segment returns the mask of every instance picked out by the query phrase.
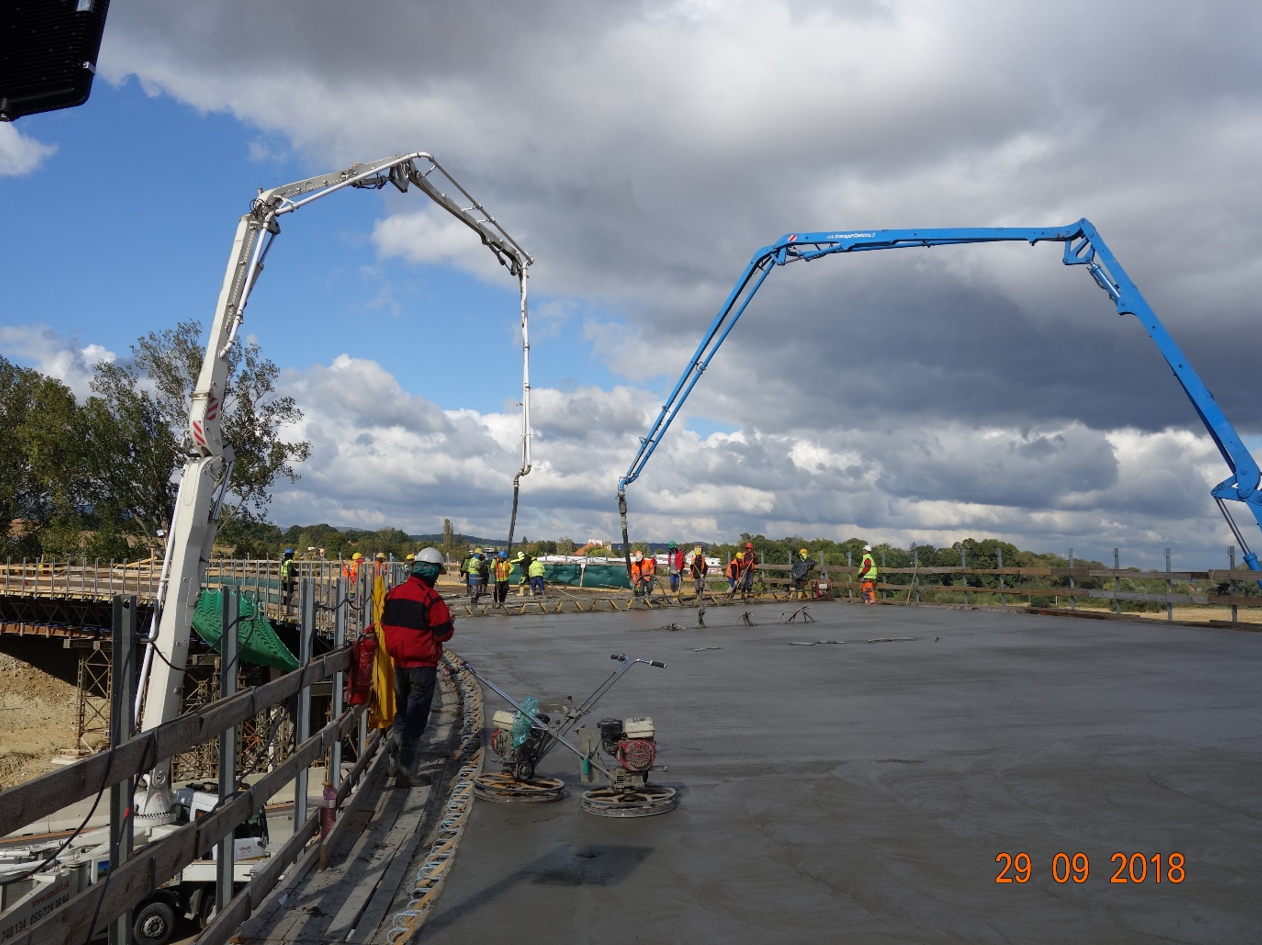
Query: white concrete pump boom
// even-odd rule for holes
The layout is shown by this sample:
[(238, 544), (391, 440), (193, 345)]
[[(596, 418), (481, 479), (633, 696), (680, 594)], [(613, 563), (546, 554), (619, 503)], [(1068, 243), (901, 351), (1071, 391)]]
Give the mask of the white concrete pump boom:
[[(524, 360), (521, 468), (514, 480), (514, 516), (518, 480), (530, 470), (529, 385), (526, 272), (534, 260), (429, 153), (415, 152), (363, 164), (261, 192), (240, 220), (211, 328), (205, 356), (195, 390), (184, 445), (187, 458), (181, 474), (154, 617), (141, 674), (142, 730), (149, 730), (175, 717), (179, 708), (192, 619), (204, 573), (216, 535), (218, 511), (228, 487), (233, 458), (232, 448), (222, 440), (222, 417), (228, 374), (228, 355), (238, 333), (251, 290), (258, 279), (273, 241), (280, 232), (279, 217), (346, 187), (379, 189), (388, 183), (405, 193), (412, 184), (480, 236), (481, 240), (519, 282)], [(152, 771), (145, 814), (161, 817), (169, 808), (168, 765)]]

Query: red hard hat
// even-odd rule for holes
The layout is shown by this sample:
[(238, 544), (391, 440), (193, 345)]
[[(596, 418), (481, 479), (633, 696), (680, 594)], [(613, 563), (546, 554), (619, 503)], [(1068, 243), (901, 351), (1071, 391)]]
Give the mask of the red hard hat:
[(747, 543), (745, 547), (749, 549), (753, 549), (753, 547), (754, 547), (752, 543)]

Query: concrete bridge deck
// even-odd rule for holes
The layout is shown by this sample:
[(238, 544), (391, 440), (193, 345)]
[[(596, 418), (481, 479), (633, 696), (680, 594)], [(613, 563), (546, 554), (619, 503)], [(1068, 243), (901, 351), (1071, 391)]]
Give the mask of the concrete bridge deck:
[[(558, 804), (512, 807), (478, 802), (453, 872), (422, 942), (782, 943), (1241, 942), (1262, 940), (1262, 692), (1258, 684), (1262, 635), (1228, 630), (942, 609), (867, 608), (835, 604), (812, 607), (817, 623), (777, 625), (781, 604), (753, 608), (754, 626), (736, 625), (732, 608), (706, 615), (710, 630), (663, 630), (667, 620), (688, 627), (687, 610), (461, 622), (451, 647), (508, 691), (547, 700), (584, 695), (609, 671), (614, 651), (664, 660), (667, 670), (636, 667), (602, 702), (596, 717), (649, 714), (658, 726), (666, 782), (682, 789), (680, 809), (664, 816), (627, 821), (598, 819), (579, 810), (576, 773), (566, 752), (549, 754), (541, 773), (566, 777), (575, 792)], [(1085, 882), (1056, 882), (1052, 860), (1061, 852), (1090, 858)], [(1028, 882), (996, 883), (1004, 853), (1032, 858)], [(1173, 853), (1183, 855), (1182, 883), (1168, 871)], [(1122, 852), (1127, 883), (1112, 882)], [(1162, 876), (1157, 884), (1152, 857), (1160, 853)]]

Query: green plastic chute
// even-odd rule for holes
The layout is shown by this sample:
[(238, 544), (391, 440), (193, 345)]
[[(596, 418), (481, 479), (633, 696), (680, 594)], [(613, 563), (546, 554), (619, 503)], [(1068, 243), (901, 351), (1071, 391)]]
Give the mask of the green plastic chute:
[[(243, 661), (288, 671), (299, 669), (300, 663), (279, 638), (265, 616), (257, 611), (255, 602), (242, 595), (239, 599), (238, 652)], [(222, 620), (223, 603), (221, 590), (207, 590), (200, 594), (194, 613), (193, 628), (204, 641), (218, 652), (223, 631)]]

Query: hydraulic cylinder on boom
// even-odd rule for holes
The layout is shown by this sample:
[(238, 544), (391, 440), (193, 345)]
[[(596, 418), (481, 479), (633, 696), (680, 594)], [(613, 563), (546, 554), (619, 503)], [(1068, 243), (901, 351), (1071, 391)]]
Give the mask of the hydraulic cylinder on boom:
[(1244, 555), (1244, 561), (1252, 571), (1262, 571), (1262, 566), (1235, 522), (1226, 501), (1243, 502), (1262, 529), (1262, 494), (1259, 490), (1259, 466), (1203, 382), (1092, 224), (1085, 218), (1065, 227), (1041, 228), (992, 227), (947, 229), (844, 231), (788, 234), (755, 253), (703, 338), (618, 485), (618, 502), (627, 567), (630, 571), (626, 494), (627, 487), (638, 478), (686, 399), (770, 272), (776, 267), (831, 255), (893, 249), (993, 242), (1063, 242), (1063, 264), (1084, 267), (1113, 302), (1119, 315), (1133, 314), (1167, 362), (1229, 468), (1230, 475), (1210, 491)]
[[(529, 351), (527, 329), (527, 270), (533, 260), (515, 239), (428, 153), (414, 152), (371, 162), (261, 192), (239, 223), (196, 386), (183, 447), (185, 454), (152, 625), (143, 662), (137, 712), (143, 699), (142, 731), (152, 729), (172, 719), (179, 710), (193, 613), (216, 535), (219, 510), (228, 491), (234, 456), (231, 445), (222, 439), (222, 417), (229, 378), (227, 356), (239, 333), (249, 296), (263, 270), (268, 253), (280, 229), (279, 218), (346, 187), (377, 190), (389, 184), (405, 193), (412, 185), (477, 234), (502, 265), (518, 279), (523, 343), (522, 463), (514, 482), (514, 516), (519, 479), (530, 471), (529, 386)], [(156, 823), (170, 815), (172, 804), (168, 761), (151, 770), (141, 815)]]

